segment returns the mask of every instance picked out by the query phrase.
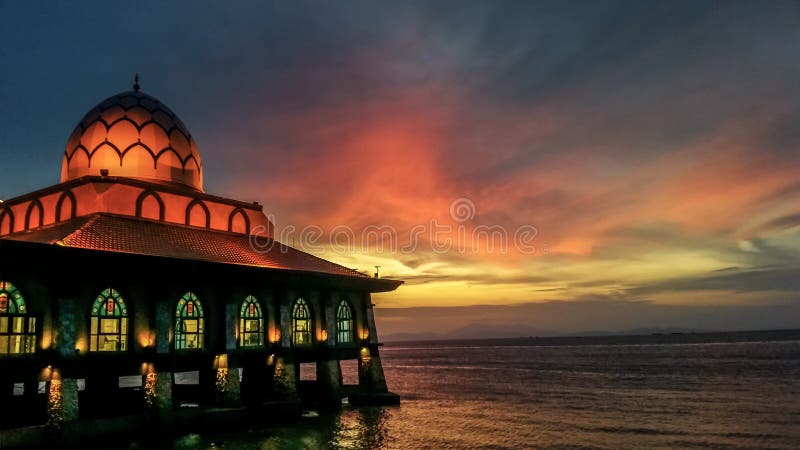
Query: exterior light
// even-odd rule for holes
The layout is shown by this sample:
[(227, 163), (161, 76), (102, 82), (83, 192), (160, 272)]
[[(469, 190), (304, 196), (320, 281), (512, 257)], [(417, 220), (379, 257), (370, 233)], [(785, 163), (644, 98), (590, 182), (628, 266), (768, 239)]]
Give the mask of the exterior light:
[(328, 339), (328, 334), (327, 330), (322, 329), (319, 335), (319, 341), (322, 342), (326, 342)]
[(215, 369), (227, 369), (228, 367), (228, 355), (226, 354), (221, 354), (216, 356), (214, 360), (213, 367)]
[(270, 339), (270, 343), (274, 344), (279, 342), (280, 340), (280, 330), (281, 329), (275, 328), (271, 334)]

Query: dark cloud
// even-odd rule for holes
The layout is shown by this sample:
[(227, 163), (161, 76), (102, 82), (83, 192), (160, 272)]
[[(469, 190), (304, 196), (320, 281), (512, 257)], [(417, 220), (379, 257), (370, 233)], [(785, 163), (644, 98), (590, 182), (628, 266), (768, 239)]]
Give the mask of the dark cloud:
[[(133, 73), (141, 72), (143, 88), (175, 109), (194, 134), (203, 158), (207, 192), (263, 203), (280, 228), (294, 226), (391, 225), (404, 237), (413, 226), (448, 217), (448, 205), (458, 196), (474, 200), (478, 215), (467, 225), (535, 226), (540, 233), (535, 245), (552, 244), (555, 254), (545, 259), (431, 252), (431, 241), (414, 254), (391, 255), (407, 273), (408, 286), (455, 281), (478, 288), (495, 285), (519, 286), (518, 302), (534, 291), (583, 300), (571, 288), (608, 300), (629, 302), (667, 293), (732, 291), (770, 295), (799, 291), (792, 275), (798, 256), (796, 236), (778, 240), (774, 236), (800, 224), (796, 211), (798, 155), (800, 7), (797, 2), (685, 1), (543, 1), (329, 2), (167, 3), (149, 1), (126, 4), (0, 2), (0, 162), (14, 168), (0, 176), (0, 199), (57, 183), (63, 146), (76, 120), (101, 99), (130, 87)], [(625, 307), (606, 302), (609, 311), (655, 321), (657, 305)], [(604, 313), (580, 302), (574, 306), (556, 304), (536, 309)], [(670, 276), (676, 258), (696, 269), (693, 275)], [(579, 329), (578, 323), (558, 322), (559, 312), (545, 328)], [(626, 275), (666, 257), (674, 259), (643, 274)]]
[(691, 291), (721, 291), (744, 292), (779, 291), (800, 292), (800, 267), (770, 267), (761, 269), (749, 270), (729, 269), (723, 272), (716, 272), (712, 275), (701, 277), (669, 280), (635, 288), (628, 290), (629, 294), (639, 296), (657, 293)]

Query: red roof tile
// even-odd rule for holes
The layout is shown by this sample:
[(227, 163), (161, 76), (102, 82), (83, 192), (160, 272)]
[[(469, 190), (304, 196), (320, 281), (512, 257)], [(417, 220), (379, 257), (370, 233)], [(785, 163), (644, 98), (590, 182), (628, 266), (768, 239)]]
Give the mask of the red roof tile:
[(205, 261), (280, 269), (317, 272), (354, 277), (371, 278), (364, 274), (287, 246), (268, 238), (198, 228), (117, 215), (99, 213), (69, 220), (65, 222), (28, 231), (18, 232), (2, 237), (6, 239), (58, 245), (87, 249)]

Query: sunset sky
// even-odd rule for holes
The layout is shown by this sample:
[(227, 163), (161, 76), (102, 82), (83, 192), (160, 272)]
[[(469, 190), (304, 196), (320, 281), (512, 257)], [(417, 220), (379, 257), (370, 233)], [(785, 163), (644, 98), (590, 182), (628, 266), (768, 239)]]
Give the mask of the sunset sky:
[(134, 72), (140, 73), (142, 90), (162, 100), (182, 118), (195, 138), (204, 162), (205, 192), (261, 203), (274, 219), (278, 236), (289, 244), (358, 270), (406, 280), (396, 292), (375, 296), (380, 332), (387, 336), (552, 334), (654, 327), (705, 329), (787, 328), (800, 326), (800, 8), (792, 2), (467, 2), (237, 2), (235, 10), (226, 3), (95, 2), (35, 4), (0, 0), (0, 198), (9, 198), (58, 182), (64, 145), (74, 125), (96, 102), (131, 87)]

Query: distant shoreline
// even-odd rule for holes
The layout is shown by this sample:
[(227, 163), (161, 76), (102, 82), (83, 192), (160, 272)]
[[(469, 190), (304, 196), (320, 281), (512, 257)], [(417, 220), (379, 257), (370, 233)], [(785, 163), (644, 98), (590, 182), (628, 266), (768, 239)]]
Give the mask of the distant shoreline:
[(696, 332), (655, 332), (648, 334), (606, 334), (602, 335), (594, 334), (567, 336), (556, 336), (540, 337), (536, 336), (501, 338), (487, 338), (412, 340), (404, 340), (386, 341), (384, 345), (388, 348), (406, 346), (430, 346), (443, 345), (459, 347), (474, 346), (527, 346), (531, 345), (542, 346), (579, 345), (634, 345), (657, 344), (702, 344), (771, 341), (785, 341), (800, 340), (800, 329), (782, 329), (780, 330), (722, 331)]

